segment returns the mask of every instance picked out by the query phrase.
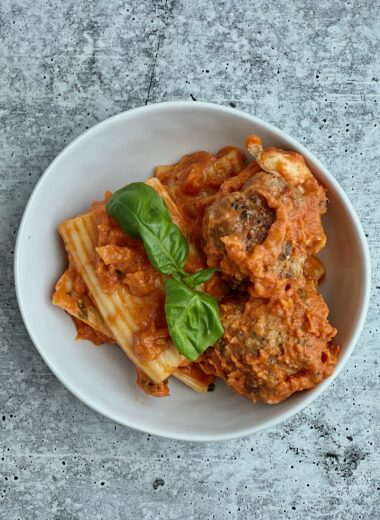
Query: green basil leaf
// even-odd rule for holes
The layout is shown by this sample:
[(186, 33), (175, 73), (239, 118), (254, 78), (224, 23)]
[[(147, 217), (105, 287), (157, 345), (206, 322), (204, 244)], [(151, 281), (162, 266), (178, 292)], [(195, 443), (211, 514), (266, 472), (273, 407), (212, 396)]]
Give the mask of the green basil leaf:
[(170, 214), (163, 199), (157, 194), (153, 188), (141, 182), (135, 182), (115, 192), (107, 203), (107, 211), (119, 224), (125, 233), (133, 237), (138, 237), (142, 239), (151, 264), (159, 271), (165, 274), (182, 273), (187, 259), (189, 250), (187, 242), (180, 230), (171, 220)]
[(203, 292), (197, 291), (172, 278), (165, 280), (166, 294), (165, 311), (169, 332), (174, 344), (183, 355), (190, 360), (193, 361), (210, 346), (211, 346), (222, 336), (224, 332), (220, 317), (218, 303), (214, 298)]
[(209, 268), (197, 272), (187, 276), (183, 280), (185, 284), (192, 288), (193, 288), (211, 279), (214, 274), (217, 270), (218, 269), (213, 268)]
[(215, 269), (206, 269), (188, 276), (183, 270), (188, 256), (189, 248), (185, 238), (179, 229), (171, 220), (170, 214), (163, 199), (156, 193), (154, 189), (144, 183), (132, 183), (113, 194), (107, 204), (107, 211), (119, 224), (126, 234), (142, 239), (151, 264), (159, 271), (165, 274), (171, 274), (173, 278), (165, 280), (166, 292), (165, 312), (170, 335), (174, 344), (181, 353), (190, 360), (194, 360), (205, 350), (216, 342), (224, 334), (217, 301), (207, 294), (193, 289), (198, 285), (207, 281), (213, 276)]

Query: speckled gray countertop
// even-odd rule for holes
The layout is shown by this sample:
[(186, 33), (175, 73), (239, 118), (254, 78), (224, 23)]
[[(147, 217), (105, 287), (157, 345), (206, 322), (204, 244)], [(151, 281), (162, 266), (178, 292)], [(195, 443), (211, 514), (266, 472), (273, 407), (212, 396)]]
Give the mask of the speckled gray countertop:
[[(184, 0), (162, 1), (100, 0), (94, 3), (83, 0), (2, 0), (0, 4), (0, 395), (0, 517), (6, 519), (207, 519), (380, 519), (379, 425), (380, 421), (379, 318), (380, 292), (379, 265), (380, 246), (379, 97), (379, 13), (377, 1), (314, 1)], [(51, 373), (31, 343), (22, 322), (15, 299), (12, 268), (15, 237), (24, 206), (39, 176), (64, 145), (95, 123), (121, 111), (149, 103), (175, 99), (211, 101), (243, 109), (274, 124), (294, 136), (324, 162), (346, 190), (358, 212), (370, 244), (373, 267), (372, 297), (366, 326), (355, 351), (340, 377), (312, 406), (280, 426), (245, 439), (221, 443), (193, 444), (160, 439), (122, 427), (96, 414), (71, 395)]]

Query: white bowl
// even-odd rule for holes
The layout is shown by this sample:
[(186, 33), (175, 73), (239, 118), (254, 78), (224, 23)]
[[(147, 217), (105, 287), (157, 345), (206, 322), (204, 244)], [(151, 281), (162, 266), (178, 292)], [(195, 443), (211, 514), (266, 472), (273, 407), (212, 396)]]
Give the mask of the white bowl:
[[(237, 110), (206, 103), (172, 102), (147, 106), (119, 114), (91, 128), (64, 149), (48, 168), (37, 184), (24, 212), (17, 239), (15, 259), (15, 283), (20, 310), (31, 339), (49, 367), (68, 389), (90, 407), (119, 423), (150, 433), (176, 439), (203, 441), (228, 439), (253, 433), (283, 421), (302, 409), (320, 395), (340, 372), (353, 350), (364, 323), (368, 304), (370, 285), (370, 262), (368, 249), (360, 222), (345, 193), (328, 171), (300, 144), (276, 128), (254, 117)], [(327, 245), (321, 256), (327, 268), (327, 278), (321, 289), (330, 309), (330, 320), (338, 329), (337, 341), (342, 349), (334, 374), (311, 391), (300, 393), (277, 405), (254, 404), (234, 393), (220, 380), (214, 392), (200, 395), (175, 380), (170, 382), (171, 397), (161, 399), (146, 396), (135, 386), (135, 370), (118, 346), (96, 347), (85, 341), (74, 341), (75, 329), (69, 316), (51, 304), (52, 287), (66, 266), (66, 256), (56, 228), (60, 222), (85, 210), (91, 201), (102, 198), (105, 190), (114, 190), (132, 181), (141, 181), (150, 176), (155, 165), (175, 162), (184, 154), (201, 149), (214, 152), (227, 144), (244, 147), (245, 137), (252, 133), (260, 135), (265, 144), (298, 151), (303, 154), (318, 179), (327, 187), (330, 202), (324, 223), (327, 236)]]

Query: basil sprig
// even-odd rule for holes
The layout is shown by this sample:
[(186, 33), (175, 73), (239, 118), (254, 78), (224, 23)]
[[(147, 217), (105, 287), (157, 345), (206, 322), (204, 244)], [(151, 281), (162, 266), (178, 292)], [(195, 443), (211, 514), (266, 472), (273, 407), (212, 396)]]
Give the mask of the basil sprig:
[(164, 201), (155, 191), (152, 187), (140, 182), (135, 182), (115, 192), (108, 201), (107, 208), (109, 215), (115, 219), (126, 234), (142, 239), (146, 251), (151, 264), (159, 271), (173, 277), (165, 280), (166, 294), (165, 311), (169, 332), (173, 342), (181, 354), (192, 361), (213, 344), (223, 335), (223, 329), (220, 317), (218, 302), (211, 296), (194, 288), (207, 281), (213, 276), (215, 269), (205, 269), (192, 274), (185, 273), (184, 267), (188, 257), (189, 249), (188, 243), (179, 228), (171, 220), (170, 214)]

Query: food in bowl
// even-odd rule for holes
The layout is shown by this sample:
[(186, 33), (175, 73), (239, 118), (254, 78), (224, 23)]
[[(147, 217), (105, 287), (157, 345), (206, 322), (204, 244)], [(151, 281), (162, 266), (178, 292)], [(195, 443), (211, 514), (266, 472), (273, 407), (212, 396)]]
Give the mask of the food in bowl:
[(326, 192), (311, 173), (300, 154), (273, 148), (263, 149), (260, 138), (249, 135), (246, 146), (253, 159), (248, 163), (243, 150), (227, 146), (214, 155), (204, 151), (187, 154), (177, 164), (156, 167), (155, 176), (142, 183), (133, 183), (112, 194), (108, 192), (103, 201), (93, 203), (89, 211), (62, 223), (58, 228), (68, 252), (69, 266), (57, 283), (52, 302), (73, 316), (79, 338), (90, 340), (96, 344), (117, 342), (137, 368), (137, 383), (147, 393), (154, 396), (169, 395), (168, 380), (172, 375), (200, 393), (212, 388), (216, 377), (222, 378), (233, 390), (255, 402), (278, 403), (296, 392), (311, 389), (333, 372), (340, 348), (332, 343), (337, 330), (328, 323), (328, 308), (316, 287), (325, 274), (323, 265), (314, 255), (324, 247), (326, 240), (321, 221), (327, 203)]

